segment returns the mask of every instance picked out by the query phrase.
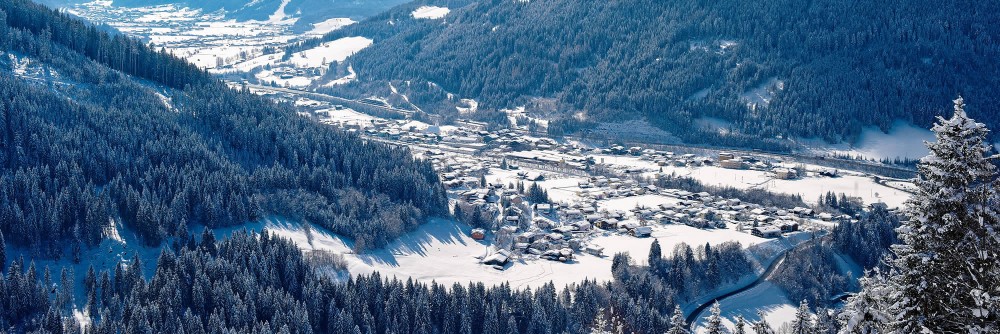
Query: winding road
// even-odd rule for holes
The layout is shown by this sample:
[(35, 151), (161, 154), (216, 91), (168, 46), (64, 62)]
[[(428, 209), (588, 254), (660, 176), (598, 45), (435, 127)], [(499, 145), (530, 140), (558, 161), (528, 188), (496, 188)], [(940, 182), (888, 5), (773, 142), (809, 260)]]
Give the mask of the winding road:
[(817, 240), (821, 240), (823, 237), (815, 239), (810, 239), (784, 251), (774, 260), (756, 280), (738, 289), (717, 296), (701, 304), (696, 308), (686, 317), (686, 322), (693, 333), (699, 315), (706, 309), (710, 307), (717, 301), (742, 293), (755, 287), (767, 280), (771, 275), (783, 262), (787, 254), (792, 250), (803, 247)]

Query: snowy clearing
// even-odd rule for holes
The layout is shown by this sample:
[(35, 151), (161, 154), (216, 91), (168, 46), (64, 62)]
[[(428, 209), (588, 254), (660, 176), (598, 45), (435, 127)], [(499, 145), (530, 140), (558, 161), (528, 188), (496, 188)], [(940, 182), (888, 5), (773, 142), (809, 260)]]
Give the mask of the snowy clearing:
[[(765, 281), (756, 287), (731, 297), (725, 299), (720, 302), (722, 320), (722, 324), (728, 328), (733, 328), (737, 316), (742, 315), (748, 323), (761, 319), (756, 313), (760, 311), (764, 313), (764, 317), (773, 328), (777, 328), (786, 323), (794, 320), (797, 307), (789, 300), (778, 286), (770, 282)], [(697, 333), (703, 333), (707, 332), (704, 324), (709, 312), (704, 312), (698, 320), (695, 331)], [(747, 327), (751, 333), (753, 330)]]
[(315, 68), (322, 67), (334, 61), (339, 62), (344, 60), (355, 53), (371, 45), (373, 41), (371, 39), (363, 37), (346, 37), (339, 39), (324, 43), (318, 47), (293, 54), (290, 60), (291, 63), (300, 68)]
[(768, 240), (731, 230), (703, 230), (681, 225), (665, 225), (655, 227), (652, 238), (637, 238), (621, 235), (607, 235), (594, 238), (591, 243), (605, 247), (607, 256), (599, 257), (580, 253), (573, 261), (566, 263), (530, 258), (514, 258), (512, 264), (502, 271), (480, 264), (476, 257), (485, 254), (489, 242), (473, 240), (469, 235), (470, 227), (447, 220), (433, 219), (413, 232), (407, 234), (382, 249), (356, 255), (351, 249), (352, 243), (321, 228), (313, 227), (308, 235), (301, 224), (273, 218), (239, 227), (215, 230), (219, 238), (227, 237), (234, 231), (245, 229), (256, 231), (266, 228), (275, 235), (292, 240), (304, 251), (322, 251), (344, 255), (350, 273), (354, 275), (378, 272), (387, 277), (411, 278), (427, 282), (433, 281), (443, 284), (478, 282), (490, 285), (508, 282), (515, 288), (536, 287), (551, 281), (558, 287), (587, 279), (604, 281), (612, 279), (610, 270), (611, 254), (628, 251), (637, 263), (644, 263), (653, 240), (658, 239), (663, 247), (668, 250), (683, 242), (696, 246), (707, 242), (713, 245), (728, 241), (738, 241), (746, 245), (757, 244)]
[(814, 151), (822, 153), (856, 156), (871, 159), (892, 159), (899, 158), (918, 159), (930, 154), (923, 141), (936, 141), (935, 137), (931, 131), (903, 121), (895, 121), (887, 133), (883, 132), (876, 127), (868, 127), (864, 128), (857, 144), (853, 145), (844, 143), (838, 144), (828, 144), (816, 139), (802, 141)]
[(333, 18), (317, 23), (312, 24), (314, 28), (304, 34), (314, 36), (321, 36), (332, 31), (337, 30), (349, 25), (356, 23), (357, 22), (349, 18)]
[(433, 6), (421, 6), (412, 12), (411, 14), (414, 18), (419, 19), (439, 19), (444, 17), (450, 12), (449, 8)]

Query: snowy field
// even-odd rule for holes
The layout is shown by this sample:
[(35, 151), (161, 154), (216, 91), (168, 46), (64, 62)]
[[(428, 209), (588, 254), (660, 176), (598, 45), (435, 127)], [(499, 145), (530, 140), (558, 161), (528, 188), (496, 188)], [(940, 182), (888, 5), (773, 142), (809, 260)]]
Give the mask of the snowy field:
[(419, 19), (439, 19), (444, 17), (450, 12), (449, 8), (434, 6), (421, 6), (412, 12), (411, 14), (414, 18)]
[(322, 67), (332, 62), (339, 62), (344, 60), (348, 57), (372, 44), (372, 40), (364, 37), (347, 37), (324, 43), (317, 47), (293, 54), (289, 62), (299, 68), (317, 68)]
[(321, 36), (332, 31), (337, 30), (346, 26), (356, 23), (357, 22), (349, 18), (333, 18), (317, 23), (313, 23), (313, 29), (307, 32), (306, 31), (306, 35), (317, 37)]
[[(633, 156), (595, 155), (595, 162), (626, 168), (640, 168), (645, 171), (644, 175), (653, 176), (659, 173), (668, 175), (687, 176), (698, 180), (707, 185), (732, 187), (740, 189), (764, 189), (775, 193), (794, 194), (800, 195), (806, 203), (815, 204), (820, 195), (831, 191), (838, 194), (842, 193), (860, 198), (866, 203), (882, 202), (891, 207), (901, 207), (910, 196), (907, 192), (896, 188), (908, 189), (913, 187), (907, 182), (899, 181), (888, 182), (892, 187), (880, 184), (870, 177), (859, 173), (843, 171), (841, 176), (836, 178), (822, 177), (811, 172), (806, 177), (790, 180), (776, 179), (770, 172), (747, 169), (743, 170), (729, 169), (713, 166), (688, 167), (658, 166), (654, 163)], [(806, 165), (807, 170), (821, 170), (819, 166)]]
[[(382, 249), (356, 255), (351, 249), (351, 242), (317, 227), (313, 227), (311, 241), (300, 224), (277, 219), (271, 219), (248, 225), (244, 228), (258, 231), (265, 227), (275, 235), (291, 239), (304, 251), (323, 251), (344, 255), (350, 274), (365, 274), (375, 272), (404, 279), (411, 278), (426, 282), (435, 281), (443, 284), (479, 282), (489, 285), (509, 282), (513, 288), (536, 287), (552, 281), (557, 287), (586, 280), (611, 280), (610, 263), (612, 255), (619, 252), (629, 252), (637, 264), (645, 263), (650, 245), (657, 238), (666, 251), (685, 241), (693, 246), (702, 245), (707, 242), (713, 245), (728, 241), (740, 241), (744, 246), (758, 244), (768, 240), (730, 230), (702, 230), (686, 226), (670, 225), (655, 227), (652, 238), (638, 238), (622, 235), (604, 235), (593, 238), (590, 243), (605, 247), (605, 258), (581, 253), (571, 262), (565, 263), (529, 258), (517, 259), (502, 272), (489, 266), (481, 265), (476, 257), (485, 254), (488, 242), (474, 240), (469, 235), (470, 227), (450, 221), (438, 219), (432, 220), (415, 231), (405, 235)], [(245, 227), (216, 230), (218, 238), (222, 238)]]
[(917, 159), (926, 156), (929, 152), (923, 141), (935, 141), (934, 134), (928, 129), (923, 128), (901, 121), (895, 121), (887, 134), (876, 127), (865, 127), (856, 145), (842, 144), (831, 145), (818, 140), (806, 140), (805, 144), (820, 153), (841, 154), (856, 156), (872, 159), (881, 159), (886, 158), (890, 159), (901, 158)]
[(317, 112), (320, 116), (319, 121), (326, 124), (345, 126), (346, 125), (357, 126), (361, 128), (366, 128), (371, 126), (372, 122), (375, 118), (366, 114), (355, 111), (351, 109), (324, 109)]

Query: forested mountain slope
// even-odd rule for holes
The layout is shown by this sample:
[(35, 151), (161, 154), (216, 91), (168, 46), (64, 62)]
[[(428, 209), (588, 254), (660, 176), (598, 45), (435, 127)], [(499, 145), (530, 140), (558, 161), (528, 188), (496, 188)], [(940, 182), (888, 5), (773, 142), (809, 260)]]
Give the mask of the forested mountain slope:
[(121, 36), (112, 37), (81, 22), (26, 0), (0, 0), (0, 228), (9, 243), (30, 247), (43, 256), (61, 256), (73, 245), (95, 245), (111, 217), (125, 223), (152, 245), (185, 230), (187, 226), (230, 226), (272, 215), (305, 220), (359, 241), (358, 248), (378, 246), (421, 223), (427, 215), (446, 213), (444, 192), (429, 163), (414, 160), (407, 150), (368, 142), (298, 116), (290, 106), (277, 104), (247, 92), (233, 91), (192, 65)]
[[(590, 120), (606, 122), (640, 117), (681, 136), (684, 140), (738, 143), (747, 138), (806, 137), (834, 141), (854, 139), (865, 125), (877, 125), (886, 131), (897, 118), (925, 128), (959, 92), (981, 108), (969, 112), (996, 129), (1000, 119), (990, 108), (1000, 102), (1000, 27), (1000, 3), (993, 1), (930, 1), (750, 0), (694, 1), (619, 0), (603, 1), (550, 0), (534, 1), (482, 0), (454, 10), (442, 20), (417, 20), (406, 17), (416, 4), (410, 4), (329, 35), (327, 39), (360, 35), (375, 39), (375, 44), (349, 59), (361, 81), (340, 88), (344, 93), (377, 81), (395, 80), (434, 84), (413, 84), (410, 99), (432, 105), (446, 95), (442, 91), (479, 100), (481, 108), (506, 108), (524, 105), (537, 97), (555, 99), (557, 111), (566, 116), (581, 112)], [(695, 120), (712, 116), (732, 123), (727, 134), (703, 130)]]

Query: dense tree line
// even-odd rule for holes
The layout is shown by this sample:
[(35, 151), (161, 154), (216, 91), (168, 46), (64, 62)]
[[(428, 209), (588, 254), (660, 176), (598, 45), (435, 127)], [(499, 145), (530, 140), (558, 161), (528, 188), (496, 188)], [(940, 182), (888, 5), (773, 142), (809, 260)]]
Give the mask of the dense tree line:
[(754, 273), (754, 266), (747, 257), (741, 244), (737, 242), (724, 242), (713, 247), (708, 243), (695, 249), (684, 243), (676, 245), (669, 257), (664, 257), (658, 241), (654, 241), (649, 254), (648, 265), (651, 272), (665, 282), (675, 290), (681, 300), (688, 301), (712, 291), (728, 283), (733, 283), (746, 275)]
[(968, 116), (963, 97), (954, 100), (954, 114), (949, 118), (940, 117), (933, 128), (937, 140), (927, 144), (931, 154), (920, 160), (916, 194), (909, 200), (905, 218), (897, 230), (900, 242), (892, 246), (892, 258), (886, 269), (871, 272), (861, 279), (862, 290), (850, 298), (840, 319), (847, 333), (997, 333), (1000, 328), (1000, 271), (1000, 212), (997, 205), (1000, 201), (1000, 179), (991, 146), (985, 139), (990, 129)]
[[(89, 333), (212, 333), (229, 332), (252, 333), (540, 333), (591, 333), (617, 328), (619, 332), (640, 333), (688, 332), (674, 285), (660, 270), (680, 266), (691, 247), (678, 247), (679, 259), (652, 258), (657, 267), (636, 266), (626, 254), (617, 254), (612, 262), (613, 282), (585, 281), (558, 289), (550, 283), (533, 289), (513, 289), (508, 283), (489, 287), (479, 283), (445, 285), (383, 277), (378, 274), (356, 276), (343, 280), (328, 275), (323, 263), (306, 258), (294, 243), (265, 231), (258, 233), (239, 231), (226, 240), (217, 241), (207, 228), (200, 238), (185, 234), (175, 239), (175, 245), (162, 249), (153, 275), (145, 275), (138, 257), (118, 264), (113, 271), (96, 272), (92, 267), (83, 276), (83, 297), (74, 300), (73, 271), (62, 270), (56, 279), (46, 267), (43, 272), (21, 259), (14, 260), (0, 280), (0, 325), (14, 332), (79, 333), (82, 327)], [(703, 268), (685, 268), (712, 272), (712, 260), (719, 265), (716, 276), (726, 281), (745, 260), (728, 259), (743, 253), (737, 243), (697, 249), (706, 259), (688, 261)], [(711, 278), (705, 273), (682, 278), (694, 282)], [(761, 319), (754, 326), (770, 326)]]
[(783, 208), (806, 207), (806, 205), (799, 194), (784, 194), (771, 192), (765, 189), (756, 188), (746, 189), (741, 189), (729, 186), (719, 186), (705, 185), (700, 181), (688, 176), (680, 176), (673, 174), (668, 175), (662, 175), (650, 181), (650, 183), (658, 187), (668, 189), (679, 189), (695, 193), (704, 192), (708, 192), (718, 197), (725, 198), (735, 198), (747, 203), (754, 203), (762, 206)]
[[(356, 240), (358, 249), (377, 247), (420, 224), (428, 215), (447, 214), (444, 192), (429, 162), (414, 160), (407, 150), (359, 140), (356, 136), (313, 123), (296, 115), (291, 106), (278, 104), (244, 91), (234, 91), (177, 58), (150, 49), (130, 39), (112, 37), (64, 15), (26, 1), (0, 0), (0, 48), (19, 56), (28, 57), (68, 84), (38, 83), (13, 76), (8, 66), (0, 74), (0, 229), (12, 244), (32, 247), (39, 255), (59, 257), (68, 249), (98, 243), (110, 218), (118, 218), (153, 245), (194, 225), (215, 226), (234, 225), (272, 215), (305, 220)], [(165, 89), (170, 99), (162, 98), (154, 89)]]
[(676, 246), (671, 255), (664, 254), (658, 242), (654, 240), (645, 266), (636, 265), (628, 254), (616, 254), (612, 260), (612, 272), (614, 281), (609, 288), (611, 298), (607, 315), (616, 327), (620, 327), (622, 332), (651, 333), (663, 333), (675, 327), (687, 329), (683, 317), (671, 316), (679, 305), (700, 298), (727, 283), (731, 283), (753, 272), (753, 266), (738, 243), (728, 242), (713, 246), (706, 245), (693, 248), (683, 243)]
[(897, 214), (888, 210), (886, 206), (881, 204), (870, 205), (868, 210), (864, 213), (859, 221), (845, 221), (838, 224), (834, 229), (832, 235), (834, 248), (840, 252), (847, 255), (864, 268), (871, 269), (880, 263), (889, 252), (892, 244), (899, 243), (895, 230), (900, 224), (900, 220)]
[[(555, 110), (570, 116), (581, 110), (592, 120), (609, 121), (643, 117), (689, 141), (727, 143), (781, 148), (779, 137), (799, 136), (834, 141), (856, 139), (864, 126), (874, 125), (886, 131), (897, 118), (923, 126), (944, 110), (937, 108), (959, 91), (987, 105), (997, 105), (1000, 67), (993, 61), (1000, 52), (997, 3), (965, 0), (945, 4), (929, 1), (860, 2), (856, 1), (610, 1), (519, 1), (487, 0), (456, 8), (442, 20), (418, 20), (406, 17), (413, 8), (405, 6), (328, 35), (327, 39), (361, 35), (375, 39), (375, 44), (349, 59), (362, 81), (338, 88), (348, 92), (371, 81), (413, 80), (411, 98), (420, 92), (442, 90), (481, 101), (481, 108), (497, 109), (529, 104), (534, 97), (552, 98), (559, 102)], [(716, 117), (732, 123), (724, 135), (693, 122), (700, 117)], [(768, 104), (749, 105), (757, 92), (775, 92)], [(989, 125), (1000, 122), (995, 113), (972, 111)], [(413, 100), (418, 104), (432, 104), (436, 101)]]
[[(292, 242), (269, 235), (265, 230), (259, 235), (241, 232), (220, 243), (207, 236), (201, 240), (187, 239), (179, 250), (164, 249), (158, 260), (156, 272), (146, 280), (135, 263), (119, 265), (113, 272), (87, 272), (85, 282), (86, 300), (76, 304), (93, 321), (88, 333), (216, 333), (221, 332), (266, 333), (541, 333), (561, 332), (584, 333), (609, 297), (604, 286), (589, 281), (560, 291), (550, 284), (531, 290), (515, 290), (507, 284), (489, 288), (480, 283), (448, 286), (383, 278), (377, 274), (338, 281), (318, 273)], [(72, 317), (60, 318), (69, 314), (73, 305), (58, 297), (72, 290), (72, 285), (60, 287), (51, 293), (48, 273), (42, 278), (33, 266), (25, 270), (21, 261), (16, 260), (0, 283), (1, 325), (19, 332), (39, 330), (50, 333), (71, 332), (79, 329)]]
[(785, 291), (790, 300), (803, 300), (814, 307), (825, 307), (830, 306), (830, 298), (840, 293), (847, 291), (850, 283), (845, 275), (841, 274), (834, 251), (829, 245), (818, 242), (814, 242), (803, 247), (796, 248), (788, 252), (783, 262), (770, 279)]

